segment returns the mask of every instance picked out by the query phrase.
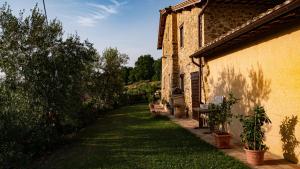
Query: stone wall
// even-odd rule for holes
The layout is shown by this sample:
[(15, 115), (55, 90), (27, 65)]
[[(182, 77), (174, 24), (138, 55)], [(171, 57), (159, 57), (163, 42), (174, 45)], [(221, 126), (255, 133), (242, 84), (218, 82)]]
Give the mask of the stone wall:
[[(191, 73), (199, 71), (199, 68), (195, 65), (194, 65), (189, 57), (191, 55), (196, 51), (199, 50), (199, 36), (198, 25), (199, 21), (198, 20), (201, 9), (196, 7), (194, 8), (193, 8), (189, 11), (181, 11), (183, 12), (177, 14), (177, 18), (178, 26), (177, 24), (177, 29), (178, 31), (181, 26), (183, 26), (184, 32), (184, 47), (179, 47), (178, 50), (179, 71), (179, 75), (184, 75), (184, 94), (186, 106), (188, 108), (189, 112), (189, 117), (192, 117), (191, 110), (192, 112), (191, 81)], [(181, 32), (177, 31), (178, 37), (178, 43), (180, 38), (179, 34)]]
[[(200, 70), (197, 66), (193, 64), (189, 56), (199, 49), (198, 28), (198, 18), (201, 8), (194, 8), (189, 11), (184, 11), (177, 13), (169, 14), (167, 17), (163, 45), (163, 50), (162, 83), (162, 98), (170, 102), (170, 96), (172, 88), (180, 86), (180, 75), (184, 75), (184, 93), (186, 106), (189, 110), (191, 116), (192, 105), (191, 90), (191, 73)], [(180, 38), (179, 31), (179, 27), (183, 25), (184, 29), (184, 47), (179, 47)]]
[(205, 43), (208, 43), (215, 39), (221, 35), (226, 33), (234, 28), (235, 28), (245, 23), (249, 20), (261, 13), (265, 11), (271, 7), (270, 5), (264, 5), (250, 4), (252, 5), (245, 4), (241, 4), (219, 3), (215, 3), (213, 2), (208, 5), (204, 15), (205, 20), (204, 18)]
[(163, 43), (162, 72), (162, 99), (163, 99), (169, 102), (171, 101), (170, 98), (172, 89), (176, 87), (178, 87), (179, 82), (178, 75), (179, 64), (178, 61), (178, 53), (177, 32), (177, 15), (173, 13), (168, 15), (166, 20), (166, 24)]
[(169, 102), (170, 100), (170, 93), (172, 88), (171, 84), (172, 68), (172, 61), (173, 63), (172, 56), (173, 52), (172, 45), (172, 17), (173, 16), (169, 15), (166, 20), (166, 24), (163, 42), (162, 54), (163, 52), (162, 61), (162, 89), (161, 93), (162, 95), (162, 99), (163, 99)]

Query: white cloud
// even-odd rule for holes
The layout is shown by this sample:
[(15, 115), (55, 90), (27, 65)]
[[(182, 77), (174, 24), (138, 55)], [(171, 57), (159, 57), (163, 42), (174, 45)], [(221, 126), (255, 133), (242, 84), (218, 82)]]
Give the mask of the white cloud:
[(87, 17), (79, 16), (78, 18), (78, 22), (81, 26), (88, 27), (92, 27), (97, 23), (96, 19), (91, 18)]
[(85, 4), (90, 10), (88, 13), (82, 16), (78, 16), (78, 22), (81, 26), (86, 27), (94, 27), (98, 22), (98, 21), (106, 18), (119, 12), (121, 6), (125, 5), (128, 2), (120, 2), (116, 0), (110, 0), (110, 4), (91, 3), (87, 3)]
[(88, 5), (92, 7), (95, 7), (98, 13), (99, 12), (103, 14), (116, 14), (118, 12), (117, 9), (117, 5), (106, 5), (108, 6), (100, 4), (95, 4), (89, 3)]

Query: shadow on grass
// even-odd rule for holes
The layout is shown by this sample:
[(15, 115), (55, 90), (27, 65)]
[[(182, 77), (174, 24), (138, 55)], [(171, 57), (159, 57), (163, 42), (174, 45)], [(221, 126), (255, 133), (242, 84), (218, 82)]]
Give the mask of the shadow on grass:
[(107, 116), (98, 120), (96, 124), (86, 129), (79, 136), (77, 142), (72, 145), (64, 147), (62, 150), (59, 150), (52, 155), (36, 164), (33, 168), (46, 169), (78, 169), (123, 168), (127, 169), (140, 168), (163, 169), (172, 168), (222, 169), (238, 169), (249, 168), (241, 163), (223, 154), (210, 145), (200, 140), (185, 130), (169, 121), (167, 117), (152, 117), (148, 111), (147, 105), (137, 105), (123, 108), (112, 112)]

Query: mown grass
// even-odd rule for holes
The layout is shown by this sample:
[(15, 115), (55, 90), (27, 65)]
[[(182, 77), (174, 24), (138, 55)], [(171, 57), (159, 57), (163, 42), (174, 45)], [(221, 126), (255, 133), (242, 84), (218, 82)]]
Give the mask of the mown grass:
[(230, 157), (225, 155), (210, 145), (200, 140), (188, 132), (164, 117), (152, 118), (149, 112), (146, 105), (136, 105), (122, 108), (112, 112), (106, 116), (97, 120), (96, 124), (87, 128), (79, 134), (78, 139), (74, 144), (67, 146), (57, 151), (47, 158), (37, 163), (31, 168), (42, 169), (133, 169), (175, 169), (179, 168), (192, 169), (245, 169), (249, 167)]

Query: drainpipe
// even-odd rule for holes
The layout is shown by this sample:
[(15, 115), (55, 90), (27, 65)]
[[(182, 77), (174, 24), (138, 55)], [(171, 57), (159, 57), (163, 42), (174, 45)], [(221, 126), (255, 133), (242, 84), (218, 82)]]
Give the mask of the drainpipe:
[(194, 59), (194, 57), (191, 57), (192, 61), (192, 63), (199, 67), (200, 71), (199, 72), (199, 77), (200, 75), (199, 80), (200, 87), (199, 92), (199, 96), (200, 104), (203, 104), (202, 99), (202, 87), (201, 89), (202, 85), (203, 73), (203, 69), (204, 65), (202, 63), (204, 63), (204, 57), (201, 57), (200, 62), (200, 63), (197, 63)]
[[(199, 93), (200, 104), (203, 104), (202, 99), (202, 82), (203, 74), (203, 70), (204, 64), (203, 66), (202, 62), (203, 64), (202, 59), (204, 60), (204, 58), (202, 58), (200, 59), (200, 63), (197, 63), (194, 59), (194, 57), (191, 57), (192, 61), (192, 63), (199, 67), (200, 68), (199, 75), (200, 73), (199, 82), (200, 86)], [(209, 1), (210, 0), (206, 0), (206, 2), (204, 6), (203, 7), (203, 8), (199, 14), (199, 16), (203, 15), (206, 8), (207, 8)]]
[(199, 16), (203, 15), (204, 12), (208, 4), (208, 1), (210, 0), (207, 0), (204, 6), (203, 7), (203, 8), (200, 12)]

